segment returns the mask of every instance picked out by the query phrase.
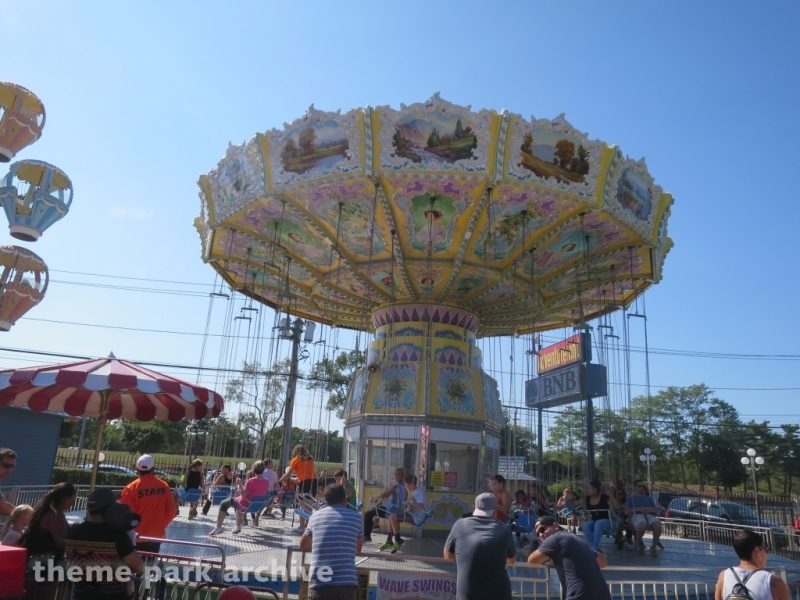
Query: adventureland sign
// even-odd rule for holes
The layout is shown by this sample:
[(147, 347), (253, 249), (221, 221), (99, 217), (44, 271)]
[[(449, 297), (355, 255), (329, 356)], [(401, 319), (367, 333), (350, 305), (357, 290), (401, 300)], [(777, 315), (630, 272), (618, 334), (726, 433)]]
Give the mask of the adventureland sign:
[[(579, 333), (558, 343), (539, 350), (537, 361), (537, 372), (540, 376), (547, 372), (564, 367), (571, 364), (583, 362), (589, 362), (591, 358), (590, 354), (591, 344), (587, 333)], [(588, 356), (583, 356), (588, 353)]]

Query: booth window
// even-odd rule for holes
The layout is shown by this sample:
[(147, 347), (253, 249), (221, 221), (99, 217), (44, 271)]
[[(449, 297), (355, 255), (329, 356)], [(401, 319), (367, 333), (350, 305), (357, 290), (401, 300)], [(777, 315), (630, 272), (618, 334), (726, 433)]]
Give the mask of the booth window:
[(428, 489), (434, 491), (475, 493), (479, 456), (479, 445), (470, 445), (450, 443), (429, 443), (429, 462), (431, 469), (428, 479)]
[(482, 467), (482, 472), (479, 492), (490, 492), (491, 490), (489, 484), (491, 480), (497, 472), (498, 466), (498, 450), (486, 446), (484, 460)]
[(351, 442), (348, 443), (347, 466), (347, 470), (348, 478), (352, 481), (358, 481), (357, 465), (358, 451), (358, 446), (357, 442)]
[(386, 487), (385, 470), (386, 472), (386, 449), (385, 442), (381, 441), (367, 440), (364, 485), (382, 487)]
[(406, 474), (415, 474), (415, 466), (417, 451), (417, 443), (395, 442), (391, 444), (389, 469), (393, 479), (395, 469), (402, 467)]

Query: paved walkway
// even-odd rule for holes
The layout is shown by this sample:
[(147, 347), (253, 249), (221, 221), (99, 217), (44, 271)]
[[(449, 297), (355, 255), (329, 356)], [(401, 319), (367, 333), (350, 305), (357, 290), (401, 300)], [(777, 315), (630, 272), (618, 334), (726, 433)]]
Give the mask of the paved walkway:
[[(298, 546), (300, 533), (292, 529), (299, 524), (296, 517), (292, 524), (292, 510), (287, 511), (286, 520), (262, 518), (258, 527), (244, 526), (239, 534), (232, 534), (234, 520), (231, 515), (225, 522), (225, 532), (212, 538), (208, 535), (216, 521), (217, 507), (213, 507), (208, 517), (200, 515), (192, 521), (188, 521), (188, 508), (184, 507), (168, 529), (167, 538), (219, 545), (225, 550), (227, 569), (250, 570), (266, 567), (270, 574), (286, 564), (287, 548)], [(689, 540), (663, 538), (664, 549), (655, 559), (648, 554), (639, 557), (630, 544), (618, 551), (610, 538), (605, 538), (601, 547), (608, 559), (610, 567), (603, 572), (608, 581), (693, 582), (714, 582), (720, 569), (736, 564), (738, 560), (730, 547)], [(454, 564), (433, 563), (426, 559), (441, 558), (445, 537), (425, 537), (421, 538), (407, 538), (402, 550), (393, 557), (387, 554), (357, 558), (358, 565), (372, 570), (395, 569), (433, 573), (454, 573)], [(219, 554), (209, 549), (166, 544), (162, 546), (162, 553), (185, 556), (214, 558)], [(800, 563), (771, 554), (769, 564), (770, 569), (786, 568), (790, 581), (800, 581)], [(385, 528), (373, 534), (373, 542), (364, 544), (363, 553), (379, 555), (379, 547), (385, 540)], [(542, 576), (544, 571), (512, 566), (510, 573), (512, 577)], [(521, 551), (519, 561), (523, 562), (527, 554)], [(649, 537), (644, 540), (649, 546)]]

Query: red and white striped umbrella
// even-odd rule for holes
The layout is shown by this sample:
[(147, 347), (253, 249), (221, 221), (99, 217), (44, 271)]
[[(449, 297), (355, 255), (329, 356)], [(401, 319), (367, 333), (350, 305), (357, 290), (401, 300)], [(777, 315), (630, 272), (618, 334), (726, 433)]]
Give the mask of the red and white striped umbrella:
[(0, 371), (0, 407), (26, 407), (38, 412), (48, 411), (76, 416), (95, 417), (99, 419), (90, 488), (94, 489), (104, 428), (107, 420), (121, 418), (148, 421), (153, 419), (176, 422), (184, 418), (192, 420), (218, 416), (223, 408), (223, 399), (215, 392), (115, 358), (112, 353), (109, 358), (48, 366)]
[(218, 416), (223, 408), (223, 398), (213, 391), (118, 359), (108, 358), (56, 365), (0, 371), (0, 407), (27, 407), (34, 411), (62, 412), (75, 417), (84, 415), (99, 418), (105, 413), (105, 419), (133, 419), (142, 421), (159, 420), (176, 422), (184, 418), (192, 420)]

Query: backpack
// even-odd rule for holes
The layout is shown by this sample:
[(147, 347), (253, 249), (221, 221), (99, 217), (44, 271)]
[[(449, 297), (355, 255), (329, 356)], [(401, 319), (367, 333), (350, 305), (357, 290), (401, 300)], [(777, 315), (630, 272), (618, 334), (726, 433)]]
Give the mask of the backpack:
[(749, 590), (746, 586), (746, 583), (752, 575), (759, 571), (759, 570), (752, 571), (746, 575), (744, 579), (741, 579), (735, 569), (732, 566), (730, 569), (733, 573), (738, 583), (734, 584), (731, 593), (727, 596), (725, 600), (753, 600)]

